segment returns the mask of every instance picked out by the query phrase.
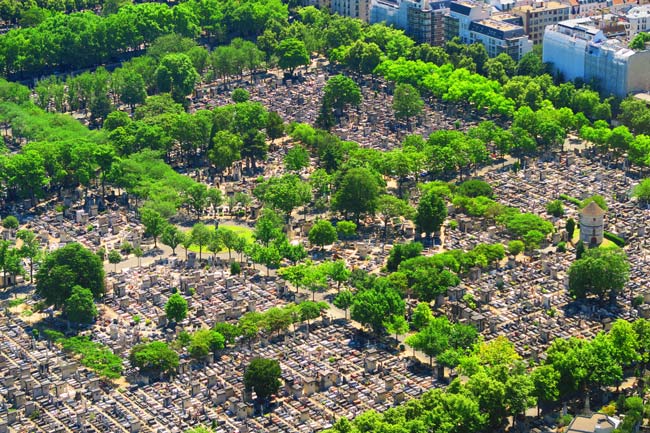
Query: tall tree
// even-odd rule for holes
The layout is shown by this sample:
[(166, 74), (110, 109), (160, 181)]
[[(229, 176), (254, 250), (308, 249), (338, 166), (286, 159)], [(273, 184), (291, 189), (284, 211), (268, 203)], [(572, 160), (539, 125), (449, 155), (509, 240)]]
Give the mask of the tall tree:
[(170, 92), (175, 101), (180, 103), (184, 102), (186, 96), (190, 94), (194, 91), (194, 87), (199, 79), (199, 75), (193, 65), (190, 58), (186, 54), (172, 53), (163, 57), (155, 73), (157, 86), (161, 92)]
[(431, 233), (438, 231), (447, 216), (447, 209), (444, 201), (439, 195), (434, 192), (430, 192), (423, 196), (422, 196), (418, 205), (415, 220), (416, 225), (419, 231), (425, 233), (427, 237), (430, 237)]
[(419, 115), (423, 112), (424, 103), (417, 89), (409, 84), (397, 84), (395, 88), (393, 99), (393, 108), (396, 118), (400, 120), (404, 120), (408, 123), (411, 118)]
[(104, 292), (104, 271), (102, 262), (97, 255), (77, 243), (71, 243), (47, 255), (36, 274), (37, 284), (37, 293), (44, 298), (47, 303), (61, 306), (71, 293), (71, 288), (76, 285), (90, 289), (95, 297), (101, 296)]
[(305, 46), (305, 43), (295, 38), (286, 38), (279, 43), (276, 49), (276, 53), (278, 57), (278, 65), (283, 69), (287, 69), (292, 76), (297, 67), (309, 64), (309, 55)]
[(17, 231), (17, 238), (21, 240), (22, 242), (20, 249), (21, 256), (29, 259), (30, 263), (30, 282), (34, 283), (33, 282), (33, 269), (34, 261), (38, 259), (41, 256), (40, 243), (36, 237), (36, 235), (30, 230), (25, 229)]
[(362, 96), (359, 86), (351, 79), (343, 75), (339, 74), (329, 79), (325, 86), (324, 91), (323, 102), (335, 109), (339, 115), (340, 115), (346, 106), (356, 106), (360, 105)]
[(157, 248), (157, 240), (159, 236), (163, 233), (165, 229), (168, 224), (166, 220), (155, 210), (148, 207), (144, 207), (140, 209), (140, 217), (141, 221), (145, 228), (145, 234), (152, 236), (154, 240), (154, 248)]
[(195, 223), (191, 230), (191, 239), (194, 244), (198, 245), (199, 249), (199, 260), (203, 259), (202, 258), (202, 254), (203, 248), (207, 246), (210, 241), (211, 237), (211, 232), (205, 224), (201, 223)]
[(258, 399), (263, 402), (268, 401), (269, 398), (278, 391), (280, 384), (281, 370), (279, 362), (277, 360), (262, 358), (253, 358), (246, 368), (244, 374), (244, 385), (247, 392), (255, 391)]
[(97, 316), (97, 310), (95, 306), (92, 292), (89, 289), (83, 288), (77, 285), (72, 288), (71, 295), (65, 302), (64, 307), (64, 311), (68, 318), (71, 322), (84, 324), (91, 323)]
[(358, 223), (362, 214), (374, 214), (381, 189), (380, 182), (375, 173), (365, 168), (352, 168), (345, 173), (341, 181), (334, 198), (334, 208), (342, 212), (347, 216), (348, 213), (352, 213)]
[(337, 234), (336, 230), (329, 220), (319, 219), (314, 224), (310, 230), (308, 236), (309, 241), (314, 245), (318, 245), (322, 248), (323, 246), (333, 244), (337, 239)]
[(169, 298), (165, 306), (165, 313), (169, 321), (178, 322), (183, 320), (187, 316), (188, 304), (186, 300), (178, 293), (173, 293)]

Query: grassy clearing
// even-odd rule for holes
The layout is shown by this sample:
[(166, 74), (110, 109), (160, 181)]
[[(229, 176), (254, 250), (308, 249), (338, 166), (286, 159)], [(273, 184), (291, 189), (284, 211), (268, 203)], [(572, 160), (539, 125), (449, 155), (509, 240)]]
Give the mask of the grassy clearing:
[(116, 355), (107, 347), (99, 343), (91, 341), (86, 337), (73, 337), (69, 338), (63, 338), (56, 341), (62, 345), (64, 350), (70, 352), (77, 354), (81, 357), (81, 363), (85, 366), (93, 370), (101, 376), (113, 379), (120, 378), (122, 371), (122, 359)]
[[(220, 224), (219, 227), (223, 227), (231, 230), (238, 234), (239, 236), (243, 236), (247, 242), (254, 242), (253, 234), (253, 230), (248, 228), (239, 226), (224, 224)], [(193, 243), (188, 250), (194, 252), (199, 253), (199, 246)], [(203, 253), (213, 253), (205, 245), (202, 249)], [(207, 226), (210, 231), (214, 233), (214, 226)], [(218, 252), (225, 252), (229, 251), (225, 248), (223, 248)]]

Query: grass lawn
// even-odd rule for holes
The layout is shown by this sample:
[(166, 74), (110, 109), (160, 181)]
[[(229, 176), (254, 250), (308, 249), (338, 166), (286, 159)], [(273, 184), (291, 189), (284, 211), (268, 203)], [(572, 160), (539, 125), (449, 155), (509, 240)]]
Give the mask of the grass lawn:
[[(573, 240), (572, 238), (572, 243), (575, 247), (575, 245), (578, 241), (580, 238), (580, 231), (579, 227), (576, 227), (574, 231)], [(609, 247), (616, 246), (613, 242), (607, 239), (603, 238), (603, 241), (600, 246), (603, 247)], [(589, 245), (585, 245), (586, 248)]]
[[(219, 227), (227, 228), (233, 231), (239, 235), (244, 237), (248, 242), (254, 242), (253, 234), (253, 230), (245, 227), (238, 226), (226, 224), (219, 224)], [(194, 252), (199, 253), (199, 246), (193, 243), (188, 250)], [(205, 245), (203, 248), (203, 253), (213, 253)], [(212, 232), (215, 230), (213, 225), (206, 225), (208, 229)], [(225, 247), (219, 251), (222, 252), (226, 252), (228, 251)], [(186, 231), (189, 232), (189, 230)], [(179, 247), (182, 248), (182, 246)]]

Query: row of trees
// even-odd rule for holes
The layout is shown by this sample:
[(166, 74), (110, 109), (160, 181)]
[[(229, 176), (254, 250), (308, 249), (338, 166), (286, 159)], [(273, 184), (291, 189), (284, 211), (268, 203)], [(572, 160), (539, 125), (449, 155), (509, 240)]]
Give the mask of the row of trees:
[[(517, 354), (512, 344), (503, 336), (489, 342), (477, 342), (465, 353), (462, 344), (460, 356), (445, 356), (454, 348), (444, 349), (452, 346), (458, 332), (443, 319), (434, 319), (426, 330), (414, 335), (413, 340), (431, 339), (437, 343), (438, 360), (443, 364), (447, 361), (463, 375), (464, 379), (456, 379), (444, 390), (434, 390), (380, 414), (374, 411), (365, 412), (351, 421), (341, 417), (328, 432), (393, 431), (397, 432), (426, 431), (467, 433), (498, 429), (503, 426), (507, 417), (512, 417), (515, 424), (519, 415), (535, 404), (544, 407), (566, 400), (580, 393), (586, 396), (591, 389), (621, 383), (624, 368), (640, 361), (645, 365), (648, 352), (649, 321), (640, 319), (632, 323), (622, 320), (616, 321), (608, 333), (601, 332), (591, 340), (572, 338), (567, 339), (557, 338), (548, 349), (543, 363), (530, 368)], [(627, 402), (619, 409), (630, 414), (621, 427), (622, 432), (632, 432), (643, 416), (643, 402), (636, 397), (629, 397)], [(461, 340), (472, 335), (460, 332)], [(639, 406), (635, 398), (640, 401), (641, 412), (633, 410)]]
[(282, 23), (288, 19), (287, 6), (276, 0), (267, 0), (251, 2), (218, 2), (211, 0), (190, 1), (173, 7), (159, 3), (148, 3), (122, 6), (116, 13), (105, 16), (101, 16), (88, 12), (67, 14), (57, 13), (35, 26), (11, 30), (0, 38), (0, 56), (2, 60), (0, 68), (5, 75), (31, 75), (49, 73), (55, 70), (73, 70), (95, 66), (106, 62), (118, 60), (121, 55), (152, 43), (159, 36), (175, 33), (194, 39), (202, 32), (215, 40), (222, 40), (227, 36), (254, 36), (262, 32), (270, 21)]

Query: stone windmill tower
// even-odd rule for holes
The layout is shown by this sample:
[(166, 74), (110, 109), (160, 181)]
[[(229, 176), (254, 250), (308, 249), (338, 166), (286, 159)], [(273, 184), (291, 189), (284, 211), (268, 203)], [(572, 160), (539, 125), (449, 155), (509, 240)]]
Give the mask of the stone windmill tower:
[(586, 246), (593, 247), (599, 246), (603, 242), (604, 220), (605, 212), (597, 205), (595, 201), (591, 201), (580, 213), (580, 239)]

